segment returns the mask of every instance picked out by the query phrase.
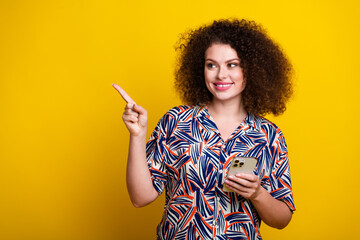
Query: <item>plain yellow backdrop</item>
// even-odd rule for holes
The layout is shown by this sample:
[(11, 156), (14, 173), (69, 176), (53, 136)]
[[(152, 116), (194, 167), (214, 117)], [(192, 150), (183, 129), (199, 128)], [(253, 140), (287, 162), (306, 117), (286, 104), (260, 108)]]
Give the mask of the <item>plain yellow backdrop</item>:
[(297, 209), (289, 226), (283, 230), (272, 229), (263, 224), (261, 230), (264, 239), (356, 239), (359, 235), (359, 194), (358, 179), (360, 156), (359, 152), (360, 54), (360, 1), (284, 1), (216, 1), (212, 0), (156, 1), (104, 0), (100, 1), (56, 0), (0, 0), (0, 240), (82, 240), (155, 239), (155, 229), (161, 217), (164, 200), (163, 196), (146, 208), (136, 209), (131, 204), (126, 190), (125, 171), (129, 135), (121, 119), (124, 102), (111, 86), (113, 82), (120, 84), (133, 98), (149, 112), (149, 134), (163, 114), (170, 108), (181, 103), (173, 87), (173, 72), (175, 61), (174, 45), (180, 33), (219, 18), (236, 17), (254, 20), (262, 24), (268, 32), (285, 50), (296, 70), (295, 93), (285, 114), (279, 117), (267, 116), (283, 130), (288, 144), (295, 201)]

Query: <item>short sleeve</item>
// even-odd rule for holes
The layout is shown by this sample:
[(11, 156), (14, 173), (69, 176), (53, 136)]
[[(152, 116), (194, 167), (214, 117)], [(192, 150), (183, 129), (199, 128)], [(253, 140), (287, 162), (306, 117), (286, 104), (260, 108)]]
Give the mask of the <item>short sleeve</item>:
[(291, 184), (290, 170), (289, 163), (287, 147), (284, 136), (280, 130), (279, 130), (276, 137), (275, 141), (273, 142), (273, 146), (275, 149), (273, 157), (273, 161), (272, 172), (270, 176), (271, 191), (270, 193), (275, 199), (279, 199), (287, 204), (291, 211), (295, 211), (295, 207), (293, 199), (293, 194)]
[(166, 137), (171, 131), (169, 121), (171, 121), (171, 117), (169, 117), (169, 114), (165, 114), (160, 120), (151, 135), (147, 143), (146, 148), (147, 161), (153, 183), (153, 185), (156, 190), (160, 194), (162, 193), (166, 185), (167, 179), (167, 168), (166, 162), (168, 158), (169, 152), (169, 148), (166, 142)]

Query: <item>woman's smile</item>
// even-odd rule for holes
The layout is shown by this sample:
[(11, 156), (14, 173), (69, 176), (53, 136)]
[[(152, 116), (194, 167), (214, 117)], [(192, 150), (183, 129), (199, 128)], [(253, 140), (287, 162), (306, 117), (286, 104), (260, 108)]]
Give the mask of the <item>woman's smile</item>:
[(214, 85), (217, 90), (222, 91), (228, 90), (233, 84), (234, 83), (220, 82), (215, 82)]

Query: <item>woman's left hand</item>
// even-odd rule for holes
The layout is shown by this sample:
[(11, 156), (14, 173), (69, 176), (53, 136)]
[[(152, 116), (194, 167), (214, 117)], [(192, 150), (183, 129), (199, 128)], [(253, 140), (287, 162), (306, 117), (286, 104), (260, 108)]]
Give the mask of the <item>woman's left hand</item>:
[(246, 199), (251, 200), (255, 199), (260, 193), (261, 191), (261, 187), (259, 179), (259, 177), (253, 174), (237, 173), (239, 174), (229, 176), (227, 180), (225, 182), (226, 186), (231, 189), (236, 193), (242, 196)]

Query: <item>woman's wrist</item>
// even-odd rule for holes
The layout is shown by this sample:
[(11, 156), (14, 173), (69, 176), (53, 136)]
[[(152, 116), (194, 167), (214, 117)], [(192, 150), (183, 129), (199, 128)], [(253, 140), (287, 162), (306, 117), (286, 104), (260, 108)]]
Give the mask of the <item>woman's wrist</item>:
[(250, 199), (253, 204), (260, 203), (268, 197), (269, 193), (267, 192), (265, 188), (264, 188), (260, 185), (259, 185), (257, 193)]
[(130, 139), (141, 139), (145, 138), (146, 140), (147, 131), (145, 127), (145, 130), (140, 131), (135, 133), (134, 132), (130, 132)]

